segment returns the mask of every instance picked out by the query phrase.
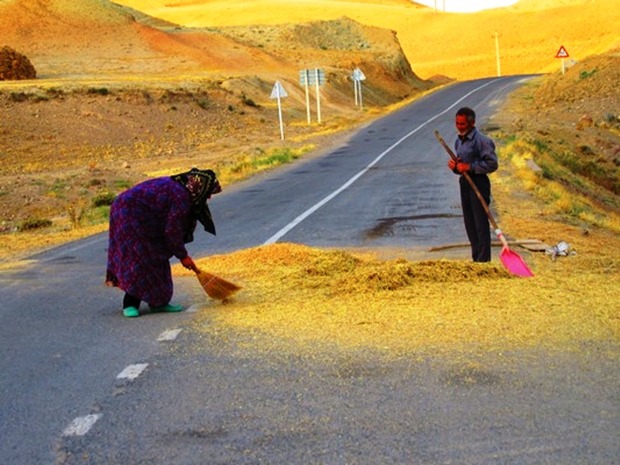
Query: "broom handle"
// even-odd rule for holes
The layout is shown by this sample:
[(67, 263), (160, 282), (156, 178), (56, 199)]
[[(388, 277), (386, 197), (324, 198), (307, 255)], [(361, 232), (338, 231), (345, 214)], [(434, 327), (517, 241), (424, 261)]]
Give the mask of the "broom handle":
[[(463, 175), (473, 190), (480, 201), (492, 225), (497, 236), (500, 240), (505, 248), (508, 248), (508, 244), (500, 228), (494, 219), (486, 202), (475, 184), (467, 172), (460, 173)], [(434, 133), (437, 139), (454, 161), (458, 163), (458, 158), (451, 149), (437, 130), (435, 130)]]

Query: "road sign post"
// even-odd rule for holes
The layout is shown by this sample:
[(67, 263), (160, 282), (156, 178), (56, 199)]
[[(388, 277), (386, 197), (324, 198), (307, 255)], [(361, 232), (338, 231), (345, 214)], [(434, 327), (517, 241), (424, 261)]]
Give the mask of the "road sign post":
[(500, 61), (499, 42), (499, 34), (500, 33), (496, 32), (494, 34), (496, 54), (496, 62), (497, 76), (500, 77), (501, 75), (501, 65)]
[(365, 80), (366, 78), (363, 72), (357, 67), (352, 73), (351, 77), (354, 83), (355, 106), (359, 105), (362, 109), (363, 105), (361, 81)]
[(310, 112), (309, 91), (309, 86), (314, 85), (316, 90), (317, 114), (318, 122), (321, 123), (320, 95), (319, 91), (319, 87), (325, 83), (325, 76), (324, 71), (318, 68), (313, 69), (307, 69), (299, 71), (300, 80), (300, 84), (305, 87), (307, 116), (308, 124), (311, 122)]
[(317, 112), (317, 120), (320, 125), (321, 122), (321, 116), (320, 95), (319, 88), (320, 84), (319, 73), (320, 69), (316, 68), (314, 69), (315, 93), (316, 91)]
[(569, 57), (569, 55), (565, 47), (562, 45), (556, 54), (556, 58), (560, 58), (561, 60), (561, 69), (563, 76), (565, 73), (565, 59)]
[(310, 102), (309, 95), (309, 70), (305, 69), (300, 71), (300, 83), (304, 86), (305, 90), (306, 111), (307, 115), (307, 123), (310, 124), (311, 122)]
[(289, 96), (279, 81), (276, 81), (271, 94), (270, 99), (277, 99), (278, 111), (281, 140), (284, 140), (284, 130), (282, 113), (281, 102), (281, 98), (285, 98), (285, 97)]

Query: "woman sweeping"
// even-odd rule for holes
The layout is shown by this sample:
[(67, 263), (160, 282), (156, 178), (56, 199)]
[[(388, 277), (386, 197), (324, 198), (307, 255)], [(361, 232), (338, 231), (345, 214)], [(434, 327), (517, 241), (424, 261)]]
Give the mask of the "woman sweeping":
[(120, 194), (111, 205), (109, 235), (109, 243), (106, 284), (124, 290), (123, 313), (125, 317), (138, 317), (140, 304), (144, 301), (156, 312), (178, 312), (183, 310), (183, 306), (171, 304), (173, 285), (169, 259), (173, 256), (177, 257), (185, 268), (194, 269), (195, 265), (184, 244), (192, 241), (197, 222), (201, 223), (206, 231), (215, 235), (215, 227), (207, 203), (211, 196), (222, 190), (213, 170), (192, 170), (176, 175), (145, 181)]

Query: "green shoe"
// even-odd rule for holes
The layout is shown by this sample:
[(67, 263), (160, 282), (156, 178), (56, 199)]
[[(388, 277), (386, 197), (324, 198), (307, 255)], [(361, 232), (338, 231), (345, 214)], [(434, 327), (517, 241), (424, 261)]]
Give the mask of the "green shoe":
[(183, 306), (179, 305), (167, 304), (166, 305), (150, 308), (154, 312), (180, 312), (184, 310)]
[(139, 316), (139, 312), (137, 308), (132, 306), (123, 309), (123, 315), (128, 318), (132, 318), (137, 317)]

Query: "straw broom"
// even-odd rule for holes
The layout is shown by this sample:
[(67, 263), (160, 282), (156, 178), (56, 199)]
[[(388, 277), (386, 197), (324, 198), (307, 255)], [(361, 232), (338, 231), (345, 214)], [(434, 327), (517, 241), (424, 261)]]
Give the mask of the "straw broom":
[(241, 287), (224, 279), (195, 267), (193, 270), (196, 274), (201, 285), (209, 297), (218, 300), (224, 300), (230, 297), (239, 290), (241, 289)]

